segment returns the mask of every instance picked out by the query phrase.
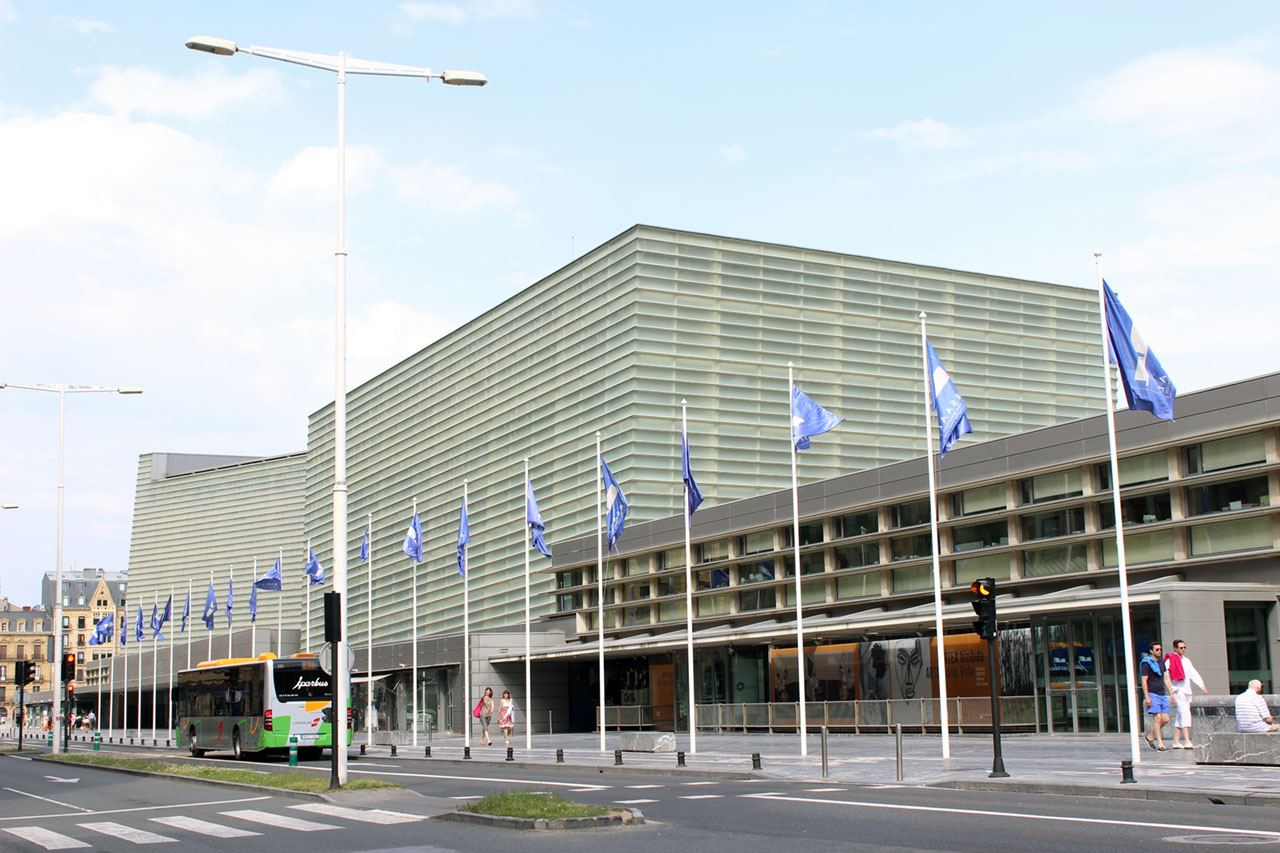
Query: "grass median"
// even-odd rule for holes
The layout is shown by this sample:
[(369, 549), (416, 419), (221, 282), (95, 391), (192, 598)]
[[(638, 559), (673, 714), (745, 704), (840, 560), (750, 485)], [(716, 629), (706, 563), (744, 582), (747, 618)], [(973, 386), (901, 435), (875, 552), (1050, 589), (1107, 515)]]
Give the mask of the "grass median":
[[(194, 779), (241, 783), (301, 792), (321, 793), (329, 790), (330, 776), (286, 772), (268, 773), (217, 766), (184, 764), (154, 760), (122, 758), (102, 755), (64, 754), (46, 758), (66, 763), (144, 771)], [(400, 784), (376, 779), (362, 778), (348, 781), (342, 790), (363, 790), (385, 788), (402, 788)]]
[(577, 803), (553, 794), (522, 792), (504, 792), (490, 795), (478, 801), (459, 807), (459, 811), (488, 815), (523, 818), (549, 819), (603, 816), (609, 814), (610, 808)]

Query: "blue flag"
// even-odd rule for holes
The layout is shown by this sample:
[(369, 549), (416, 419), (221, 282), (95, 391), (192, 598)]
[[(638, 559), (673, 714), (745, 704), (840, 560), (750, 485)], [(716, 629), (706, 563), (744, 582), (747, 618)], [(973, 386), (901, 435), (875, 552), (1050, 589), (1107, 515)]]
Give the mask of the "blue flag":
[(418, 514), (415, 512), (412, 518), (402, 547), (402, 551), (417, 562), (422, 562), (422, 534)]
[(210, 583), (202, 618), (205, 623), (208, 630), (214, 630), (214, 622), (218, 607), (212, 581)]
[(692, 516), (703, 500), (703, 496), (692, 474), (687, 436), (682, 428), (682, 476), (684, 485), (687, 490), (687, 504), (690, 525)]
[(143, 615), (141, 606), (139, 603), (135, 629), (135, 636), (138, 641), (143, 641), (145, 638)]
[(926, 345), (931, 388), (931, 400), (939, 425), (940, 458), (944, 456), (959, 440), (962, 434), (972, 433), (972, 428), (967, 418), (967, 406), (941, 362), (931, 344), (926, 339)]
[(108, 613), (100, 619), (95, 628), (94, 633), (89, 640), (89, 645), (104, 645), (112, 638), (114, 617), (114, 613)]
[(825, 433), (840, 424), (844, 419), (825, 410), (801, 391), (797, 386), (793, 384), (791, 399), (791, 417), (793, 446), (797, 450), (810, 449), (810, 437)]
[(166, 605), (166, 610), (161, 614), (158, 613), (158, 605), (153, 604), (153, 612), (151, 616), (150, 624), (153, 634), (153, 640), (165, 640), (162, 631), (164, 625), (171, 617), (171, 597)]
[(230, 627), (232, 623), (233, 593), (233, 578), (229, 580), (228, 593), (226, 601), (226, 607), (225, 609), (228, 627)]
[(620, 486), (601, 456), (602, 475), (605, 488), (606, 532), (608, 548), (612, 549), (623, 531), (626, 516), (629, 510), (629, 504)]
[(258, 585), (255, 583), (251, 585), (251, 593), (249, 606), (251, 618), (251, 623), (256, 623), (257, 599)]
[(535, 494), (530, 480), (526, 480), (526, 501), (527, 521), (530, 526), (531, 534), (531, 546), (548, 558), (553, 557), (545, 541), (545, 525), (540, 512)]
[(271, 591), (281, 591), (282, 586), (281, 571), (281, 562), (278, 557), (272, 567), (264, 576), (254, 581), (253, 588)]
[(1110, 343), (1110, 361), (1119, 365), (1121, 382), (1129, 409), (1149, 411), (1158, 418), (1172, 421), (1176, 388), (1134, 325), (1132, 319), (1108, 285), (1103, 281), (1108, 336)]
[(458, 564), (459, 574), (465, 577), (466, 573), (466, 546), (470, 541), (470, 537), (465, 496), (464, 498), (461, 507), (458, 541)]
[(316, 556), (313, 550), (308, 548), (308, 560), (305, 566), (305, 571), (310, 580), (310, 585), (323, 585), (325, 581), (325, 573)]
[(190, 613), (191, 600), (189, 591), (188, 591), (185, 602), (184, 610), (182, 615), (181, 634), (185, 634)]
[(360, 549), (360, 562), (368, 562), (370, 554), (370, 530), (371, 524), (367, 524), (364, 533)]

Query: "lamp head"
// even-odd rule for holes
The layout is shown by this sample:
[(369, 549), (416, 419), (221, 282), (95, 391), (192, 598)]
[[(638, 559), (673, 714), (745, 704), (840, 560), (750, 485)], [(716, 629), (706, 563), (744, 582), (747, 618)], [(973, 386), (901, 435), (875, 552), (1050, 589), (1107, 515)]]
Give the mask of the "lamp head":
[(137, 387), (121, 387), (117, 389), (117, 393), (124, 395), (137, 395), (143, 393), (142, 389)]
[(186, 48), (222, 56), (230, 56), (235, 54), (238, 48), (235, 42), (219, 38), (204, 36), (199, 36), (190, 38), (185, 44)]
[(441, 76), (442, 82), (448, 85), (467, 86), (483, 86), (487, 84), (487, 79), (482, 73), (471, 71), (453, 71), (447, 70), (442, 72)]

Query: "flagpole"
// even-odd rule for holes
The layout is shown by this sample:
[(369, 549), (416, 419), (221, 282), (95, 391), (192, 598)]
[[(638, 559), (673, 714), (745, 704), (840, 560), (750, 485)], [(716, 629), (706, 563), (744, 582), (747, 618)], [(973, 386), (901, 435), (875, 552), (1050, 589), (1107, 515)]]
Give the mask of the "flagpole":
[[(174, 633), (171, 625), (171, 631), (169, 639), (167, 699), (166, 712), (167, 729), (172, 730), (173, 726), (172, 714), (173, 710), (172, 697), (173, 675), (174, 637)], [(170, 620), (172, 619), (172, 608), (173, 588), (171, 584), (170, 590), (169, 605), (168, 605)]]
[[(214, 629), (213, 626), (213, 619), (206, 622), (208, 643), (207, 654), (207, 659), (212, 660), (212, 646)], [(212, 590), (214, 579), (214, 572), (211, 568), (210, 573), (210, 586)], [(216, 617), (216, 608), (215, 615)]]
[(99, 726), (101, 726), (102, 715), (101, 688), (103, 679), (101, 677), (101, 664), (98, 669), (97, 678), (97, 708), (96, 712)]
[[(158, 631), (153, 626), (153, 678), (152, 701), (152, 720), (153, 724), (152, 733), (153, 746), (155, 746), (157, 730), (157, 716), (158, 670)], [(158, 595), (153, 591), (153, 613), (158, 612)]]
[[(691, 514), (689, 508), (690, 495), (688, 483), (683, 483), (684, 504), (686, 599), (686, 641), (689, 729), (690, 753), (696, 755), (696, 712), (695, 671), (693, 633), (693, 618), (691, 536)], [(682, 442), (687, 442), (687, 400), (681, 399)]]
[[(256, 657), (256, 613), (251, 613), (251, 657)], [(256, 555), (253, 559), (253, 565), (252, 576), (254, 580), (254, 585), (251, 589), (251, 596), (255, 595), (256, 583), (258, 568), (258, 561)]]
[[(142, 738), (142, 721), (141, 717), (142, 703), (143, 673), (143, 641), (138, 639), (135, 630), (135, 638), (138, 649), (137, 653), (139, 658), (137, 665), (138, 674), (136, 717), (137, 738), (141, 744)], [(141, 605), (139, 611), (139, 617), (141, 617)]]
[[(807, 716), (805, 686), (805, 671), (800, 552), (798, 503), (797, 457), (794, 436), (794, 426), (789, 431), (793, 513), (793, 532), (794, 572), (796, 607), (797, 664), (798, 668), (797, 677), (799, 713), (800, 756), (807, 757)], [(791, 412), (791, 389), (794, 385), (793, 372), (793, 363), (788, 361), (788, 412)]]
[(281, 567), (280, 588), (277, 592), (277, 599), (278, 603), (277, 614), (277, 627), (275, 647), (277, 657), (282, 656), (283, 645), (282, 644), (282, 614), (283, 592), (283, 547), (281, 546), (278, 553), (279, 564)]
[[(937, 668), (940, 696), (940, 720), (942, 743), (942, 757), (948, 760), (951, 756), (949, 734), (949, 715), (945, 657), (945, 638), (943, 624), (936, 477), (932, 443), (933, 387), (929, 369), (927, 334), (927, 313), (921, 310), (919, 317), (921, 324), (922, 360), (924, 380), (924, 407), (931, 529), (931, 544), (934, 596), (935, 628), (937, 647)], [(997, 672), (996, 661), (990, 661), (991, 673)]]
[[(123, 644), (122, 704), (122, 737), (127, 737), (128, 727), (128, 692), (129, 688), (128, 669), (128, 645), (126, 640)], [(127, 598), (123, 606), (124, 617), (121, 628), (120, 638), (127, 637), (128, 626), (127, 603)]]
[(116, 646), (115, 638), (118, 632), (118, 626), (114, 626), (114, 618), (113, 621), (113, 633), (110, 660), (110, 674), (109, 711), (110, 719), (108, 727), (109, 737), (111, 732), (114, 728), (114, 662)]
[[(191, 639), (189, 635), (186, 635), (186, 650), (187, 658), (186, 667), (189, 671), (191, 667)], [(191, 580), (188, 578), (188, 590), (186, 610), (188, 611), (188, 619), (189, 617), (190, 602), (191, 594)], [(184, 634), (186, 633), (186, 629), (184, 627)]]
[[(464, 692), (468, 705), (471, 694), (469, 639), (469, 582), (467, 560), (469, 545), (464, 542), (462, 546), (463, 590), (464, 613), (463, 618), (463, 648)], [(469, 747), (471, 731), (470, 718), (466, 718), (468, 723), (465, 731), (464, 746)], [(464, 486), (463, 507), (465, 511), (468, 495), (468, 481), (464, 478)], [(469, 538), (469, 519), (468, 521), (468, 540)]]
[(596, 465), (598, 518), (597, 541), (598, 548), (597, 583), (598, 675), (598, 688), (599, 740), (601, 753), (606, 751), (605, 684), (604, 655), (604, 617), (603, 600), (604, 596), (603, 573), (604, 562), (603, 539), (604, 520), (602, 455), (601, 450), (601, 433), (596, 431)]
[[(525, 656), (524, 665), (525, 687), (526, 751), (532, 751), (532, 724), (533, 718), (531, 683), (531, 616), (530, 579), (531, 547), (527, 541), (524, 548), (525, 564), (524, 586), (525, 600)], [(526, 526), (528, 518), (528, 491), (530, 487), (529, 470), (529, 458), (524, 458), (524, 505)], [(524, 532), (522, 525), (522, 537)]]
[[(417, 730), (419, 715), (418, 664), (418, 637), (417, 630), (418, 626), (417, 609), (417, 564), (411, 556), (412, 587), (412, 679), (413, 703), (413, 719), (411, 723), (411, 737), (413, 747), (417, 746)], [(413, 501), (413, 518), (417, 517), (416, 497)], [(420, 554), (423, 543), (419, 534), (418, 548)], [(467, 730), (469, 734), (470, 718), (467, 718)]]
[(367, 740), (370, 747), (373, 743), (372, 731), (374, 710), (372, 699), (373, 678), (372, 673), (373, 655), (372, 651), (373, 603), (373, 546), (371, 530), (372, 519), (371, 512), (367, 517), (367, 526), (366, 533), (368, 544), (367, 595), (367, 675), (369, 679), (366, 692), (366, 718)]
[(227, 658), (233, 658), (233, 636), (232, 617), (234, 574), (234, 567), (232, 564), (229, 569), (229, 581), (227, 611), (228, 633), (228, 649)]
[(1112, 388), (1110, 359), (1111, 345), (1108, 338), (1107, 317), (1103, 291), (1103, 277), (1101, 269), (1101, 250), (1094, 251), (1097, 276), (1102, 357), (1106, 403), (1113, 508), (1116, 540), (1123, 637), (1125, 647), (1124, 662), (1127, 690), (1126, 695), (1130, 736), (1131, 759), (1134, 765), (1142, 763), (1139, 742), (1140, 720), (1136, 701), (1136, 687), (1133, 657), (1136, 651), (1131, 621), (1126, 556), (1120, 493), (1114, 398)]

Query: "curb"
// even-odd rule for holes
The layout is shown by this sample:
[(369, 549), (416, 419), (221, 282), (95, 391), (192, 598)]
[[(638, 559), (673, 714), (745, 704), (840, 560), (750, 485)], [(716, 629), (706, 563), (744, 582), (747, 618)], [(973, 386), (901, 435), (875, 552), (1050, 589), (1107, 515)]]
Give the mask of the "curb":
[(244, 783), (177, 775), (137, 769), (71, 762), (40, 756), (31, 756), (29, 760), (65, 767), (87, 767), (93, 769), (148, 777), (152, 777), (239, 789), (298, 799), (328, 801), (329, 794), (298, 791)]
[(1023, 793), (1142, 800), (1164, 802), (1207, 802), (1217, 805), (1250, 806), (1280, 808), (1280, 794), (1260, 792), (1246, 793), (1216, 789), (1183, 789), (1120, 785), (1106, 787), (1057, 783), (1011, 783), (955, 780), (928, 784), (921, 787), (979, 791), (1002, 791)]
[(595, 817), (545, 819), (547, 818), (523, 818), (454, 811), (437, 816), (433, 820), (437, 820), (523, 831), (536, 830), (575, 830), (618, 827), (630, 825), (641, 825), (645, 823), (644, 815), (637, 809), (625, 809), (629, 814), (625, 817), (617, 814)]
[[(431, 765), (441, 765), (455, 768), (482, 767), (490, 769), (504, 768), (545, 772), (596, 772), (604, 774), (644, 775), (713, 780), (742, 781), (769, 778), (762, 773), (747, 771), (722, 771), (673, 767), (668, 768), (637, 765), (608, 765), (576, 764), (566, 761), (564, 764), (480, 759), (457, 759), (398, 755), (394, 760), (407, 761)], [(348, 767), (357, 769), (361, 760), (377, 760), (376, 756), (366, 756), (359, 760), (352, 755)]]

